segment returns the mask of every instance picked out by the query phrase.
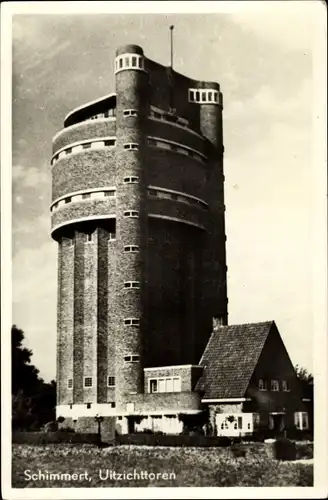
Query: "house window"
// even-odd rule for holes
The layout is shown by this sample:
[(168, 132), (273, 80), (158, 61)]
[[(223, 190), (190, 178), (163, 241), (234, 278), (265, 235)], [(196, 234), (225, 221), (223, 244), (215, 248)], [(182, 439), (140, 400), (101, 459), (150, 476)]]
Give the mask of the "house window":
[(152, 393), (157, 393), (158, 391), (158, 384), (157, 379), (151, 379), (149, 382), (149, 392)]
[(111, 376), (110, 377), (109, 375), (108, 380), (107, 386), (110, 387), (115, 387), (115, 377)]
[(124, 356), (124, 361), (127, 362), (131, 362), (131, 356)]
[(306, 412), (295, 412), (294, 416), (294, 420), (296, 428), (300, 430), (306, 430), (309, 428), (308, 413)]
[(92, 387), (92, 377), (85, 377), (84, 380), (84, 387)]
[(195, 94), (193, 90), (189, 90), (189, 100), (190, 102), (194, 102), (195, 100)]
[(111, 408), (115, 408), (116, 406), (115, 402), (110, 402), (110, 406)]
[(112, 140), (105, 140), (104, 142), (104, 146), (115, 146), (116, 142), (115, 139), (110, 139)]
[(259, 390), (262, 391), (266, 391), (267, 389), (267, 381), (263, 379), (260, 379), (259, 382)]
[(278, 380), (271, 380), (271, 391), (278, 392), (279, 390), (279, 384)]
[(149, 392), (151, 393), (156, 392), (160, 393), (177, 392), (181, 392), (181, 378), (179, 377), (163, 377), (159, 378), (149, 379)]
[(136, 67), (137, 65), (137, 59), (134, 55), (132, 58), (132, 67)]
[(113, 190), (109, 191), (105, 191), (104, 194), (106, 197), (111, 196), (109, 197), (114, 197), (115, 195), (115, 191)]
[(91, 197), (91, 194), (89, 193), (84, 193), (86, 194), (82, 194), (82, 199), (86, 199)]
[(66, 155), (73, 153), (72, 152), (72, 148), (67, 148), (66, 151)]
[(67, 381), (67, 387), (68, 389), (72, 389), (73, 387), (73, 378), (69, 378)]
[(131, 357), (131, 361), (134, 362), (138, 362), (140, 360), (140, 356), (138, 355), (132, 355)]
[(91, 148), (91, 143), (86, 143), (82, 145), (83, 149), (87, 149)]
[(87, 403), (86, 406), (87, 409), (91, 409), (91, 403)]
[(87, 233), (85, 236), (86, 243), (87, 242), (91, 242), (93, 241), (92, 234), (93, 233)]
[(289, 392), (290, 390), (290, 386), (289, 382), (284, 380), (283, 382), (282, 380), (282, 390), (285, 392)]
[(116, 233), (109, 233), (109, 241), (115, 241), (116, 239)]
[(71, 202), (72, 198), (71, 197), (67, 197), (65, 200), (65, 204), (67, 204)]

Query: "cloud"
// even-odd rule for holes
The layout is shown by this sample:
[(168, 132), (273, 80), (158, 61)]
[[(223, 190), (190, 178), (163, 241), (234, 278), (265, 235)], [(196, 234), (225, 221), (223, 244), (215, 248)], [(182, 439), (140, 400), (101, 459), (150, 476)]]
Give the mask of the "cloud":
[(232, 20), (241, 26), (244, 30), (255, 34), (260, 38), (269, 42), (281, 45), (284, 49), (288, 49), (304, 51), (310, 50), (313, 45), (317, 26), (321, 16), (327, 14), (321, 10), (324, 5), (319, 2), (313, 1), (308, 2), (303, 1), (301, 2), (252, 2), (250, 10), (246, 5), (232, 14)]

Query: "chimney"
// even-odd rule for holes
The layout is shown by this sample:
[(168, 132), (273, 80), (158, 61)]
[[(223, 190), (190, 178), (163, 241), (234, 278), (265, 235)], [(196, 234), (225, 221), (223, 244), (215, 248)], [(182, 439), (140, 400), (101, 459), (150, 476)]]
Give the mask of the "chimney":
[(214, 316), (213, 319), (213, 324), (212, 322), (213, 328), (213, 332), (215, 332), (217, 331), (224, 326), (224, 320), (223, 316)]

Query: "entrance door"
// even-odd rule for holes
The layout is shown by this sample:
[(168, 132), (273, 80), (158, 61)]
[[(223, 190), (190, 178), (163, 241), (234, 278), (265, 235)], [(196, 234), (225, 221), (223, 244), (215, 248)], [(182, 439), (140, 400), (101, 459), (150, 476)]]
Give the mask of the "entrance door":
[(284, 414), (271, 414), (270, 417), (271, 423), (271, 427), (274, 431), (281, 432), (283, 431), (285, 427), (284, 422)]
[(129, 416), (127, 417), (128, 427), (128, 433), (131, 434), (135, 432), (135, 421), (133, 417)]

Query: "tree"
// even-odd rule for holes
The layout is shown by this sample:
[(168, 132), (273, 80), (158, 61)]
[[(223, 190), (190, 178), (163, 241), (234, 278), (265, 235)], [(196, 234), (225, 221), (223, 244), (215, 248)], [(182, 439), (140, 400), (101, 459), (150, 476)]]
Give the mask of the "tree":
[(296, 374), (301, 386), (303, 397), (307, 398), (312, 399), (313, 395), (313, 388), (314, 382), (313, 375), (306, 369), (302, 367), (301, 367), (297, 364), (295, 367)]
[(55, 419), (56, 389), (56, 384), (54, 380), (47, 384), (39, 376), (39, 371), (31, 362), (32, 351), (23, 346), (24, 336), (24, 332), (14, 325), (11, 330), (12, 342), (12, 421), (13, 429), (18, 430), (30, 430), (37, 429), (47, 422)]

